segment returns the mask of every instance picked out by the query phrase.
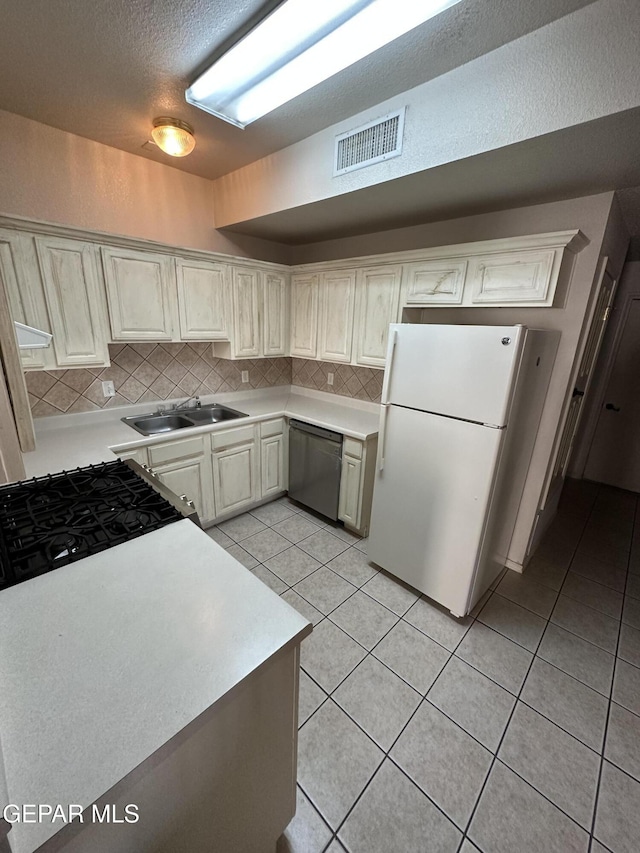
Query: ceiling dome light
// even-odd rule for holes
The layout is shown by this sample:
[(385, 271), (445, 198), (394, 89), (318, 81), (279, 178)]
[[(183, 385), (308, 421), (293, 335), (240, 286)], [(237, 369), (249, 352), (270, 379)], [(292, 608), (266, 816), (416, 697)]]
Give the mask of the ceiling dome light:
[(188, 155), (194, 150), (196, 142), (193, 133), (193, 128), (185, 122), (171, 117), (158, 117), (153, 121), (154, 127), (151, 133), (153, 140), (159, 148), (169, 155), (176, 157), (183, 157)]

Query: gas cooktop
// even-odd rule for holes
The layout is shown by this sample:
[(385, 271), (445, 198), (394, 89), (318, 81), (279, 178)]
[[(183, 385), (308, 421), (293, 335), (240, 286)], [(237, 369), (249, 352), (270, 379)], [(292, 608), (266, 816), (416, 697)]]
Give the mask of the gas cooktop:
[(118, 460), (51, 475), (0, 487), (0, 588), (10, 586), (132, 539), (183, 518), (182, 514), (151, 485), (124, 462)]

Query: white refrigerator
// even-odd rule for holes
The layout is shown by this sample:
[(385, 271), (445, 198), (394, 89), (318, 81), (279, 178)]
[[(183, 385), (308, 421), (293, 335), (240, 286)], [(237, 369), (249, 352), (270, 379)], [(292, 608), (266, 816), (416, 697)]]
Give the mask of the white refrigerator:
[(556, 332), (528, 329), (523, 326), (489, 326), (392, 324), (383, 387), (377, 463), (368, 549), (369, 559), (461, 617), (469, 612), (505, 564), (530, 462), (559, 338)]

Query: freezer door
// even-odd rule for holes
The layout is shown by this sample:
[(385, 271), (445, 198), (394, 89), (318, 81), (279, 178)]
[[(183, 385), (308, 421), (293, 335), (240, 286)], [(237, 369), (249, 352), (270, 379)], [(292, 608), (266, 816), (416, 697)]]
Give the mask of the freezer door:
[(439, 413), (476, 422), (501, 426), (505, 424), (514, 380), (519, 363), (526, 330), (523, 326), (488, 326), (392, 324), (390, 328), (389, 345), (385, 381), (386, 402), (425, 411)]
[(384, 469), (376, 473), (368, 549), (369, 559), (457, 614), (464, 616), (482, 546), (485, 524), (493, 487), (495, 469), (505, 431), (390, 405), (387, 414), (384, 454)]

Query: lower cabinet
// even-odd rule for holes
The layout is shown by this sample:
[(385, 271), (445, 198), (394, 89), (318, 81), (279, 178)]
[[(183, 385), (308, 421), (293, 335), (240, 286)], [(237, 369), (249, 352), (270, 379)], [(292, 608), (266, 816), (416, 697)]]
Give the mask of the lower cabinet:
[(368, 535), (372, 499), (377, 443), (377, 437), (362, 441), (345, 437), (343, 444), (342, 467), (339, 500), (338, 517), (347, 526), (364, 536)]
[(279, 418), (260, 423), (260, 452), (261, 474), (261, 497), (265, 498), (285, 491), (288, 485), (287, 466), (288, 455), (287, 450), (287, 434), (285, 430), (285, 422), (283, 418)]
[[(277, 417), (260, 422), (180, 439), (174, 439), (144, 447), (124, 447), (116, 453), (122, 459), (132, 459), (141, 464), (148, 464), (153, 472), (174, 494), (183, 495), (193, 501), (203, 526), (250, 507), (262, 500), (277, 496), (288, 489), (288, 426), (285, 418)], [(368, 533), (376, 459), (377, 437), (363, 441), (344, 437), (338, 517), (348, 527), (364, 536)]]
[(205, 434), (185, 439), (171, 441), (149, 447), (148, 452), (150, 467), (162, 482), (177, 495), (184, 495), (194, 503), (200, 520), (205, 523), (214, 519), (216, 515), (214, 496), (209, 435)]
[(216, 516), (222, 516), (250, 505), (260, 499), (260, 478), (259, 449), (256, 425), (250, 425), (212, 434), (213, 486), (215, 491), (216, 507)]

